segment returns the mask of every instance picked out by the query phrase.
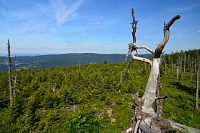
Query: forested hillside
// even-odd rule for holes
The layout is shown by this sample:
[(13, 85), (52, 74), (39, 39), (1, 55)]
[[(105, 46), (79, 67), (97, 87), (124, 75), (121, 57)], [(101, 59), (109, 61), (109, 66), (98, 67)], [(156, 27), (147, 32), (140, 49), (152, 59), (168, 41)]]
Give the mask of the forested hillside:
[[(13, 68), (16, 64), (17, 69), (21, 69), (40, 68), (46, 68), (60, 66), (65, 66), (83, 64), (91, 64), (110, 63), (123, 62), (125, 58), (125, 55), (123, 54), (105, 54), (87, 53), (71, 53), (69, 54), (61, 54), (49, 55), (31, 56), (22, 56), (12, 57), (12, 63), (11, 61)], [(7, 69), (7, 57), (0, 57), (0, 72), (2, 71), (6, 71)]]
[[(105, 54), (87, 53), (73, 53), (69, 54), (63, 54), (49, 55), (31, 56), (23, 56), (11, 57), (12, 62), (12, 67), (16, 66), (17, 69), (22, 69), (41, 68), (47, 68), (61, 66), (70, 66), (74, 65), (91, 64), (98, 64), (113, 63), (124, 62), (125, 58), (125, 54)], [(0, 72), (7, 71), (7, 57), (0, 57)], [(149, 55), (147, 54), (142, 54), (141, 56), (149, 57)]]
[[(17, 74), (16, 98), (13, 106), (9, 107), (9, 95), (8, 78), (7, 73), (1, 73), (0, 76), (0, 132), (28, 132), (32, 131), (39, 132), (67, 132), (71, 133), (78, 132), (100, 132), (105, 133), (116, 132), (120, 132), (130, 125), (132, 116), (133, 104), (132, 94), (139, 92), (143, 94), (149, 74), (149, 65), (135, 61), (131, 63), (103, 64), (95, 64), (75, 66), (61, 67), (42, 69), (30, 69), (13, 72), (13, 77)], [(164, 60), (161, 70), (161, 96), (167, 96), (163, 104), (163, 117), (167, 118), (180, 123), (193, 127), (200, 128), (200, 113), (195, 108), (196, 79), (194, 75), (191, 79), (191, 72), (181, 73), (181, 77), (178, 83), (176, 80), (177, 76), (170, 63), (166, 64)], [(113, 115), (112, 119), (109, 117), (107, 112), (111, 107)], [(169, 58), (174, 56), (168, 56)]]

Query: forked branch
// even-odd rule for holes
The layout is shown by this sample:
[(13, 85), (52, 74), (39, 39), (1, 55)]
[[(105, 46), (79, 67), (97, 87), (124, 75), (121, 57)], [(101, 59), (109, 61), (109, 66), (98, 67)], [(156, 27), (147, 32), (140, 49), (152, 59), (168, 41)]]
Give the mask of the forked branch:
[(136, 44), (136, 36), (137, 22), (134, 15), (134, 10), (132, 7), (132, 20), (133, 18), (131, 25), (132, 23), (132, 34), (133, 42), (129, 44), (129, 51), (127, 55), (130, 53), (133, 59), (136, 60), (142, 61), (150, 64), (151, 65), (152, 65), (152, 61), (149, 59), (141, 57), (136, 56), (134, 53), (134, 50), (137, 54), (137, 49), (145, 49), (151, 53), (153, 53), (153, 51), (149, 48), (145, 46), (141, 46), (137, 47)]
[(158, 46), (155, 51), (154, 56), (154, 58), (160, 58), (160, 56), (162, 53), (162, 51), (164, 48), (169, 39), (169, 29), (172, 24), (177, 20), (180, 19), (180, 15), (176, 15), (178, 16), (174, 16), (166, 25), (164, 22), (164, 37), (162, 41)]

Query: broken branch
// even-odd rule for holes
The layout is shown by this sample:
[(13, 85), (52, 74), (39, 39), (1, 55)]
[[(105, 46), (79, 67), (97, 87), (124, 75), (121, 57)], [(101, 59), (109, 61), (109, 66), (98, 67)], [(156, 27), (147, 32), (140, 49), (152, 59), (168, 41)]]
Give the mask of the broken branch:
[(136, 34), (135, 36), (137, 27), (137, 21), (135, 19), (134, 13), (134, 9), (132, 7), (132, 18), (133, 20), (131, 24), (132, 24), (132, 31), (133, 29), (132, 33), (133, 43), (136, 43)]
[(136, 49), (145, 49), (149, 52), (153, 54), (154, 54), (154, 51), (149, 48), (149, 47), (142, 45), (141, 46), (137, 46)]
[(160, 58), (160, 56), (162, 53), (162, 51), (164, 48), (169, 39), (169, 29), (172, 24), (177, 20), (180, 19), (180, 15), (176, 15), (178, 16), (174, 16), (166, 25), (164, 22), (164, 37), (162, 41), (158, 46), (155, 51), (154, 58)]
[(131, 52), (131, 55), (133, 59), (137, 60), (148, 63), (151, 65), (152, 65), (152, 61), (149, 59), (141, 57), (135, 56), (133, 52)]

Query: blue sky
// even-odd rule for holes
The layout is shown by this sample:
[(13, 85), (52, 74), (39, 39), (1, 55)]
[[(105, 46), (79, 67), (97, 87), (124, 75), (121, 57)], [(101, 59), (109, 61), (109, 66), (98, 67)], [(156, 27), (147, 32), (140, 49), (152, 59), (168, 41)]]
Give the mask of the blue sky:
[(8, 38), (11, 40), (12, 54), (21, 55), (53, 54), (68, 53), (82, 53), (86, 52), (99, 53), (126, 53), (128, 44), (132, 41), (131, 32), (131, 8), (135, 7), (135, 14), (138, 21), (137, 36), (137, 44), (145, 44), (154, 50), (161, 41), (163, 36), (163, 23), (168, 21), (175, 15), (181, 15), (182, 18), (173, 25), (170, 30), (170, 39), (165, 49), (167, 53), (183, 50), (194, 49), (200, 48), (200, 0), (0, 0), (0, 55), (6, 55), (6, 43)]

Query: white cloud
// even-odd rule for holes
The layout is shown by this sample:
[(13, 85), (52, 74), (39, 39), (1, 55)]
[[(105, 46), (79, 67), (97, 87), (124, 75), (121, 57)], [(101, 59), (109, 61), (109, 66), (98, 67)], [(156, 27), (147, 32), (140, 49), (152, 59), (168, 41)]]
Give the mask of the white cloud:
[[(78, 9), (83, 5), (84, 1), (82, 0), (48, 0), (50, 1), (45, 3), (43, 2), (36, 2), (26, 1), (21, 8), (17, 9), (18, 8), (14, 8), (15, 6), (20, 7), (17, 2), (15, 3), (14, 1), (10, 1), (9, 5), (8, 2), (4, 2), (4, 0), (2, 0), (0, 3), (4, 5), (5, 9), (0, 9), (0, 16), (1, 16), (5, 17), (5, 21), (0, 22), (1, 28), (1, 30), (6, 32), (9, 33), (10, 31), (13, 33), (43, 33), (45, 32), (47, 34), (51, 32), (56, 33), (60, 32), (58, 31), (59, 25), (60, 26), (68, 21), (73, 19), (77, 14)], [(28, 9), (26, 5), (31, 5)], [(16, 27), (15, 24), (19, 24)]]
[(77, 14), (78, 9), (82, 6), (84, 2), (82, 1), (84, 0), (71, 0), (67, 2), (66, 2), (63, 0), (50, 0), (50, 3), (53, 9), (53, 12), (55, 16), (54, 16), (57, 23), (61, 25), (70, 20), (74, 18)]

